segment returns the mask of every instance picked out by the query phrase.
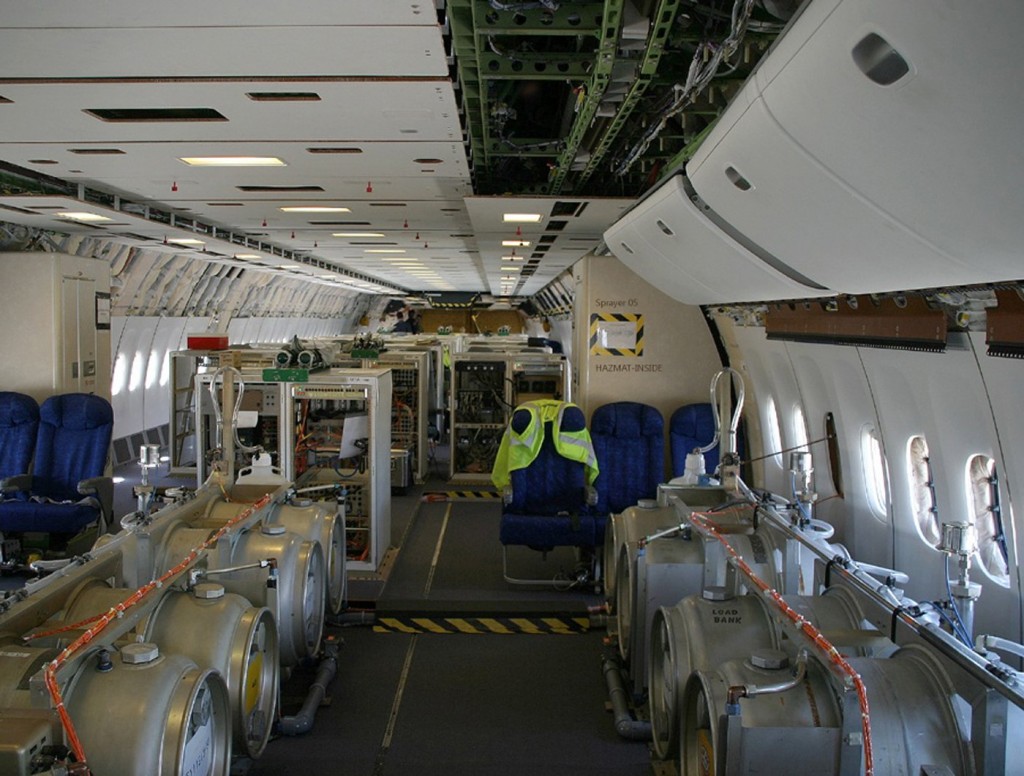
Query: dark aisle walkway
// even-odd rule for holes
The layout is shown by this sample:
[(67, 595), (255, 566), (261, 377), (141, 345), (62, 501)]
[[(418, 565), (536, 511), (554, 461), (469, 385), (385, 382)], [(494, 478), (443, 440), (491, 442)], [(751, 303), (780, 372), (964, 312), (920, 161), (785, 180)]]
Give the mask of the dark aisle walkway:
[[(635, 776), (651, 773), (647, 745), (623, 741), (614, 730), (601, 668), (603, 629), (566, 635), (383, 633), (367, 625), (328, 629), (344, 641), (339, 657), (339, 672), (330, 688), (331, 704), (320, 709), (312, 732), (299, 738), (273, 740), (248, 772), (250, 776), (302, 773), (343, 774), (347, 776), (568, 776), (588, 774)], [(412, 523), (396, 512), (394, 540), (403, 542), (398, 559), (377, 606), (377, 618), (422, 616), (440, 622), (446, 617), (586, 617), (586, 606), (599, 600), (594, 594), (573, 590), (515, 588), (503, 581), (498, 528), (500, 505), (497, 501), (429, 503), (407, 497), (395, 500), (395, 508), (413, 511)], [(547, 576), (573, 564), (572, 552), (553, 553), (543, 562), (538, 553), (521, 550), (511, 558), (517, 574)], [(285, 686), (285, 713), (293, 712), (312, 679), (312, 671), (298, 671)]]

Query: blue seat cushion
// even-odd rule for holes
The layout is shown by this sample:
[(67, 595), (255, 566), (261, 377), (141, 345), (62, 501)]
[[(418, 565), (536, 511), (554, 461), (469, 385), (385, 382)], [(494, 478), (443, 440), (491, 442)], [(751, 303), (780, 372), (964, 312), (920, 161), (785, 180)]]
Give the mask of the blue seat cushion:
[(576, 518), (576, 527), (574, 528), (572, 516), (528, 515), (506, 514), (502, 516), (500, 527), (500, 542), (506, 545), (525, 545), (540, 551), (546, 551), (558, 546), (572, 546), (591, 547), (603, 545), (606, 519), (603, 515), (583, 514)]
[(23, 501), (5, 501), (0, 504), (0, 532), (33, 532), (73, 534), (99, 519), (99, 509), (85, 504), (77, 504)]

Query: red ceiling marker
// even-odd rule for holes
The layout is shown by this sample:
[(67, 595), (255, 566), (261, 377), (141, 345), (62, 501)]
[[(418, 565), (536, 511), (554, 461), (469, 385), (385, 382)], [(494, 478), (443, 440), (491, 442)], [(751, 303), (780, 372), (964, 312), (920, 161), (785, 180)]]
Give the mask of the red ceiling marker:
[(403, 226), (403, 228), (408, 228), (409, 224), (407, 219), (405, 219)]
[(294, 239), (295, 237), (295, 233), (293, 229), (291, 232), (291, 239)]
[(366, 188), (366, 193), (371, 193), (373, 192), (372, 183), (373, 182), (368, 181)]
[(518, 237), (522, 235), (522, 230), (520, 226), (516, 226), (516, 236)]
[(262, 227), (267, 227), (267, 220), (265, 217), (262, 222)]
[(172, 192), (176, 192), (178, 191), (178, 187), (176, 181), (172, 182), (171, 190)]

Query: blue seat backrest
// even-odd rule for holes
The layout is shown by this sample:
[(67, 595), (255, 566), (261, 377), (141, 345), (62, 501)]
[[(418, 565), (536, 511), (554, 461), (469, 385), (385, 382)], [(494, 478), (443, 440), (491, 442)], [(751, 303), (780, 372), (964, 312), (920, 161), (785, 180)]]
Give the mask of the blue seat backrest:
[[(672, 458), (672, 476), (677, 477), (684, 473), (686, 456), (696, 448), (705, 446), (715, 438), (716, 430), (711, 403), (695, 403), (679, 407), (673, 414), (670, 420), (670, 446)], [(708, 474), (713, 474), (718, 465), (719, 449), (717, 445), (705, 453), (705, 468)]]
[(34, 398), (18, 392), (0, 391), (0, 478), (28, 473), (35, 445), (39, 423), (39, 407)]
[(77, 484), (81, 480), (102, 475), (106, 464), (113, 426), (112, 407), (104, 398), (89, 394), (72, 393), (53, 396), (45, 400), (40, 408), (40, 422), (33, 469), (33, 493), (54, 500), (78, 500)]
[[(545, 436), (540, 452), (528, 467), (511, 471), (512, 500), (505, 508), (506, 513), (525, 515), (556, 515), (560, 513), (581, 513), (586, 507), (585, 472), (583, 463), (565, 458), (559, 454), (554, 445), (552, 422), (547, 422), (544, 427)], [(562, 429), (569, 431), (578, 431), (586, 428), (585, 416), (579, 407), (566, 407), (562, 417)], [(526, 429), (531, 416), (526, 410), (516, 410), (510, 424), (516, 432), (521, 433)]]
[(616, 402), (597, 407), (591, 419), (590, 433), (600, 471), (594, 485), (598, 494), (596, 509), (599, 514), (616, 513), (636, 504), (639, 499), (656, 497), (658, 484), (664, 481), (664, 422), (661, 414), (656, 408), (638, 402)]

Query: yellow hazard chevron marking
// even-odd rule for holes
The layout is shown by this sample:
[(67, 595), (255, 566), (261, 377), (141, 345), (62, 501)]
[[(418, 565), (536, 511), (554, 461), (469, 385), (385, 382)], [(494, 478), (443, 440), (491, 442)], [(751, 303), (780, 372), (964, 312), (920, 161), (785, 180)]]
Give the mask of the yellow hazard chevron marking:
[[(590, 317), (590, 354), (601, 356), (619, 356), (638, 357), (643, 355), (644, 343), (644, 316), (640, 314), (614, 313), (592, 313)], [(605, 347), (601, 341), (601, 323), (627, 323), (632, 324), (632, 329), (635, 339), (632, 347), (620, 348)]]
[(471, 500), (495, 500), (500, 498), (501, 494), (495, 491), (445, 491), (441, 492), (436, 491), (424, 493), (422, 500), (426, 502), (445, 502)]
[(383, 617), (378, 619), (373, 630), (380, 633), (437, 634), (490, 634), (569, 635), (588, 632), (590, 625), (588, 617), (543, 617), (539, 618), (517, 617), (510, 618), (494, 617), (473, 618), (469, 617)]

